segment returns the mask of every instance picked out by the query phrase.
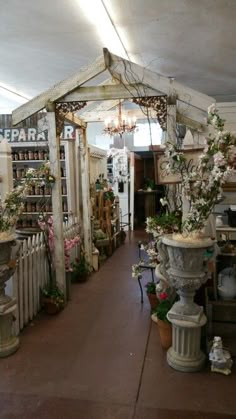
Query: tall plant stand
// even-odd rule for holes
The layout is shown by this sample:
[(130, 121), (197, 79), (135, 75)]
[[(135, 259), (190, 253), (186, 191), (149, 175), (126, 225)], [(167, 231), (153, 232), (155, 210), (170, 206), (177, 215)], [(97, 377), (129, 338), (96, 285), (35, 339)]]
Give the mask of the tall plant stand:
[(201, 328), (205, 325), (207, 320), (202, 307), (197, 305), (194, 301), (195, 292), (207, 279), (207, 267), (205, 257), (205, 251), (213, 246), (212, 240), (207, 239), (190, 242), (191, 241), (179, 241), (175, 240), (171, 237), (166, 236), (162, 240), (162, 247), (167, 254), (167, 274), (170, 284), (175, 287), (180, 299), (173, 306), (167, 315), (168, 319), (172, 324), (172, 345), (167, 354), (167, 361), (170, 366), (179, 371), (188, 372), (192, 372), (201, 370), (205, 361), (205, 356), (200, 349), (201, 335)]

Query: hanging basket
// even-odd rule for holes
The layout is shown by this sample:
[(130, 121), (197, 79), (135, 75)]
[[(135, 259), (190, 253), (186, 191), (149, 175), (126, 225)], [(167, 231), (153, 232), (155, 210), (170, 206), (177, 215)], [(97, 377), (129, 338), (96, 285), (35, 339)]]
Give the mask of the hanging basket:
[(162, 348), (167, 349), (171, 347), (172, 343), (172, 326), (169, 322), (158, 319), (157, 322)]

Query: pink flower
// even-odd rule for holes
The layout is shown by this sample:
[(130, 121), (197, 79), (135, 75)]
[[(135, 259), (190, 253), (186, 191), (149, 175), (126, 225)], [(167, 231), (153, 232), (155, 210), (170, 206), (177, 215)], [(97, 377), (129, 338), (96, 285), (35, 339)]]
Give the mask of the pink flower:
[(159, 298), (160, 300), (164, 300), (168, 298), (168, 296), (166, 292), (162, 292), (161, 294), (160, 292)]

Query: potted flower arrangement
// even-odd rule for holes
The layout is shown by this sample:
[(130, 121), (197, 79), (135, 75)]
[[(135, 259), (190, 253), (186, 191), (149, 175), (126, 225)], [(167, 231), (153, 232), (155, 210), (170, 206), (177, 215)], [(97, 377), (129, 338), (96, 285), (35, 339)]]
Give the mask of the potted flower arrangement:
[(93, 270), (92, 266), (88, 263), (83, 247), (81, 245), (80, 257), (76, 259), (74, 263), (72, 265), (72, 282), (82, 282), (86, 281)]
[(157, 324), (159, 332), (162, 347), (166, 349), (167, 349), (171, 346), (172, 342), (172, 326), (167, 317), (167, 314), (171, 308), (173, 304), (173, 302), (169, 297), (167, 292), (163, 292), (159, 294), (158, 299), (159, 297), (159, 302), (154, 311), (154, 315), (156, 316), (157, 320)]
[(156, 283), (154, 282), (148, 282), (145, 286), (147, 295), (148, 297), (151, 308), (151, 310), (154, 310), (158, 304), (158, 301), (156, 293)]
[[(205, 357), (200, 348), (200, 329), (206, 322), (206, 317), (202, 308), (194, 302), (194, 293), (207, 280), (206, 251), (213, 248), (214, 241), (210, 238), (204, 237), (204, 229), (209, 216), (216, 204), (221, 198), (223, 184), (228, 180), (233, 173), (234, 163), (234, 147), (236, 143), (235, 137), (230, 133), (224, 130), (224, 123), (214, 106), (210, 106), (208, 117), (208, 122), (212, 130), (208, 136), (206, 146), (196, 165), (196, 169), (191, 171), (184, 153), (175, 144), (167, 143), (166, 148), (166, 156), (169, 161), (168, 168), (170, 172), (178, 174), (181, 179), (182, 196), (189, 207), (189, 211), (184, 214), (177, 234), (170, 234), (162, 237), (160, 248), (164, 255), (163, 272), (170, 285), (176, 289), (180, 298), (168, 312), (167, 317), (172, 324), (174, 337), (172, 345), (167, 354), (167, 362), (174, 368), (181, 371), (199, 371), (204, 364)], [(180, 348), (185, 348), (185, 352), (181, 352)]]

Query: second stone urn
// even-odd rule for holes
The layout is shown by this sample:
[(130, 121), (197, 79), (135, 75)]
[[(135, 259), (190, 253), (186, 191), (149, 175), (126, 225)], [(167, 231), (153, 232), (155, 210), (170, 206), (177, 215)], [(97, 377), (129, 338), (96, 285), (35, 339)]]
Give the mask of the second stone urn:
[(176, 240), (171, 235), (162, 237), (161, 249), (165, 254), (165, 262), (164, 271), (170, 285), (175, 288), (180, 300), (176, 302), (168, 313), (167, 317), (172, 324), (172, 345), (167, 354), (167, 361), (170, 366), (179, 371), (188, 372), (198, 371), (203, 367), (205, 360), (205, 356), (200, 349), (201, 331), (201, 327), (205, 325), (206, 321), (206, 317), (201, 306), (197, 305), (194, 301), (195, 292), (207, 279), (207, 273), (206, 250), (213, 247), (214, 243), (211, 239), (200, 239), (192, 241), (188, 240)]

